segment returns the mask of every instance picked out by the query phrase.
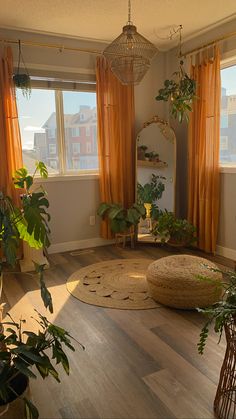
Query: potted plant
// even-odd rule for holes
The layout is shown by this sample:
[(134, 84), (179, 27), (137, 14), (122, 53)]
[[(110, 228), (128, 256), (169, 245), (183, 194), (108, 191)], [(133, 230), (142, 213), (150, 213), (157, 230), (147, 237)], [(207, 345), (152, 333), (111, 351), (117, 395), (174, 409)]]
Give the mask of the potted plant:
[[(214, 409), (216, 417), (220, 419), (230, 418), (234, 419), (236, 414), (235, 407), (235, 396), (236, 392), (235, 385), (236, 374), (235, 361), (235, 346), (236, 324), (236, 272), (230, 271), (224, 272), (216, 268), (208, 267), (208, 269), (214, 272), (220, 272), (223, 276), (223, 281), (217, 285), (222, 292), (219, 301), (210, 307), (198, 309), (198, 311), (204, 314), (208, 318), (202, 328), (198, 345), (198, 352), (202, 355), (204, 351), (209, 333), (210, 326), (212, 325), (215, 331), (219, 336), (218, 344), (220, 341), (224, 330), (225, 332), (227, 346), (223, 363), (221, 369), (219, 381), (214, 402)], [(206, 277), (198, 276), (199, 280), (211, 282), (212, 278)]]
[[(9, 322), (0, 323), (0, 416), (4, 418), (21, 418), (26, 417), (30, 419), (38, 418), (38, 412), (36, 408), (27, 396), (27, 390), (29, 378), (36, 378), (35, 372), (30, 370), (35, 367), (43, 378), (51, 375), (59, 382), (58, 374), (50, 359), (54, 359), (56, 363), (62, 364), (68, 374), (69, 368), (68, 360), (64, 352), (63, 345), (67, 346), (74, 351), (74, 349), (70, 342), (70, 335), (63, 329), (50, 323), (46, 318), (38, 313), (40, 329), (38, 333), (23, 330), (24, 320), (20, 320), (17, 324), (11, 317)], [(47, 177), (47, 169), (43, 162), (38, 162), (33, 176), (29, 175), (25, 168), (18, 169), (14, 177), (15, 186), (19, 188), (25, 188), (25, 192), (22, 196), (22, 208), (15, 206), (9, 197), (0, 192), (0, 247), (2, 252), (0, 260), (0, 292), (2, 291), (3, 281), (9, 272), (5, 268), (6, 263), (14, 267), (17, 262), (17, 252), (21, 238), (34, 248), (46, 248), (50, 245), (48, 221), (50, 217), (47, 211), (49, 204), (44, 190), (31, 190), (36, 172), (43, 177)], [(35, 264), (35, 272), (38, 277), (41, 294), (44, 305), (52, 314), (53, 310), (52, 297), (46, 286), (44, 279), (44, 265)], [(51, 355), (44, 351), (51, 349)], [(13, 274), (22, 275), (18, 271)], [(31, 278), (34, 274), (27, 274)], [(21, 413), (24, 407), (25, 413)], [(4, 324), (7, 329), (4, 331)], [(22, 404), (20, 399), (24, 400)]]
[(143, 205), (139, 204), (133, 204), (130, 208), (126, 209), (120, 204), (115, 203), (111, 204), (103, 202), (100, 205), (97, 212), (98, 215), (103, 218), (107, 217), (110, 223), (110, 226), (113, 233), (122, 233), (127, 232), (134, 228), (139, 222), (140, 218), (145, 218), (145, 209)]
[[(0, 190), (0, 247), (1, 251), (0, 262), (0, 299), (3, 282), (3, 278), (8, 274), (3, 270), (4, 260), (13, 267), (17, 264), (17, 253), (21, 239), (26, 242), (30, 247), (38, 249), (42, 248), (45, 249), (50, 245), (49, 236), (50, 230), (48, 224), (50, 217), (47, 211), (49, 204), (46, 193), (43, 189), (31, 191), (31, 189), (36, 173), (39, 173), (43, 178), (47, 177), (47, 169), (43, 162), (37, 162), (35, 172), (33, 176), (29, 175), (26, 168), (17, 169), (13, 179), (16, 188), (22, 188), (26, 190), (22, 197), (22, 207), (18, 207), (14, 205), (10, 197), (6, 196)], [(40, 280), (41, 294), (44, 299), (45, 306), (52, 310), (51, 303), (51, 297), (45, 285), (43, 278), (43, 274), (44, 266), (34, 264)]]
[(146, 152), (145, 155), (145, 159), (146, 161), (150, 161), (150, 152)]
[(151, 212), (152, 204), (154, 204), (156, 200), (160, 199), (165, 189), (165, 186), (162, 180), (165, 180), (165, 177), (153, 174), (152, 175), (151, 182), (144, 185), (141, 185), (139, 182), (137, 185), (137, 199), (139, 204), (144, 205), (144, 206), (146, 210), (146, 217), (149, 218), (151, 217)]
[(156, 98), (157, 101), (162, 101), (169, 102), (169, 106), (170, 114), (181, 123), (184, 119), (189, 120), (189, 114), (192, 110), (192, 105), (193, 101), (196, 97), (196, 81), (187, 75), (184, 69), (184, 62), (182, 58), (182, 30), (183, 28), (181, 24), (175, 33), (179, 32), (179, 70), (173, 73), (173, 78), (164, 81), (164, 87), (160, 89)]
[(137, 147), (137, 159), (140, 160), (145, 160), (145, 153), (148, 148), (146, 145), (141, 145)]
[(155, 237), (160, 237), (163, 243), (167, 242), (172, 246), (180, 247), (189, 245), (193, 244), (196, 240), (196, 228), (185, 219), (180, 219), (176, 218), (172, 212), (164, 211), (158, 216), (157, 222), (153, 228), (152, 233)]
[(54, 378), (57, 382), (60, 382), (59, 374), (54, 364), (62, 366), (69, 376), (69, 362), (64, 349), (66, 347), (73, 351), (75, 350), (71, 343), (72, 336), (66, 331), (48, 321), (46, 317), (37, 312), (37, 317), (35, 320), (39, 326), (37, 332), (29, 330), (25, 330), (25, 320), (21, 319), (17, 322), (9, 315), (9, 320), (2, 323), (5, 327), (6, 331), (0, 333), (1, 348), (0, 355), (0, 415), (4, 418), (28, 418), (35, 419), (39, 417), (38, 410), (29, 398), (29, 379), (37, 379), (36, 371), (44, 379), (50, 376)]
[[(21, 42), (19, 39), (18, 46), (18, 64), (16, 73), (13, 76), (13, 82), (16, 88), (17, 88), (21, 89), (23, 96), (29, 99), (31, 95), (31, 80), (27, 69), (25, 65), (24, 59), (22, 53), (21, 46)], [(23, 73), (21, 69), (21, 67), (23, 63)]]

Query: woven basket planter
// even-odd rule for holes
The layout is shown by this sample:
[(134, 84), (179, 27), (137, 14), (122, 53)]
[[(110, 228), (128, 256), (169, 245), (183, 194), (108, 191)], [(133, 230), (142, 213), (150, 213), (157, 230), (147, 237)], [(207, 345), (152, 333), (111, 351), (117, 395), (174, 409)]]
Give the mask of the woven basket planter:
[[(162, 258), (154, 262), (148, 267), (147, 276), (148, 286), (150, 295), (153, 299), (162, 304), (171, 307), (181, 309), (194, 309), (198, 307), (207, 307), (218, 301), (222, 292), (218, 282), (222, 280), (222, 274), (218, 272), (211, 272), (205, 265), (215, 268), (218, 267), (206, 259), (189, 255), (174, 255)], [(211, 282), (198, 279), (198, 275), (211, 278)]]
[(220, 419), (236, 419), (236, 323), (235, 319), (231, 319), (233, 320), (225, 325), (225, 332), (227, 345), (224, 360), (221, 369), (219, 382), (214, 402), (214, 406), (215, 416)]

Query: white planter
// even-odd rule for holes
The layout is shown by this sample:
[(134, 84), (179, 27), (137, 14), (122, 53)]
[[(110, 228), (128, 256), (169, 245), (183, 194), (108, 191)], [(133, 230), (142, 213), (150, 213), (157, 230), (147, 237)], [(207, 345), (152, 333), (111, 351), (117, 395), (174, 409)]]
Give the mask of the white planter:
[(46, 265), (46, 268), (49, 268), (49, 263), (47, 259), (44, 255), (42, 249), (35, 249), (30, 247), (27, 243), (28, 242), (23, 241), (23, 255), (24, 255), (22, 260), (20, 260), (20, 264), (21, 272), (30, 272), (35, 270), (33, 261), (41, 265), (44, 264)]

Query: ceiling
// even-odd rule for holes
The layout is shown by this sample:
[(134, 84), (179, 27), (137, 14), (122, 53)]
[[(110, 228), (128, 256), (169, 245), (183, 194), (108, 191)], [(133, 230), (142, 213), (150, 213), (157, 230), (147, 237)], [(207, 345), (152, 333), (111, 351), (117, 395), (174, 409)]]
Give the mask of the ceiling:
[[(70, 36), (105, 41), (111, 41), (120, 34), (122, 26), (127, 22), (127, 0), (4, 0), (0, 0), (0, 27), (29, 30), (29, 31), (44, 32), (66, 36)], [(139, 32), (162, 49), (168, 49), (174, 47), (174, 42), (168, 39), (171, 28), (176, 28), (181, 23), (184, 29), (183, 34), (184, 40), (188, 39), (236, 17), (236, 0), (132, 0), (132, 19)]]

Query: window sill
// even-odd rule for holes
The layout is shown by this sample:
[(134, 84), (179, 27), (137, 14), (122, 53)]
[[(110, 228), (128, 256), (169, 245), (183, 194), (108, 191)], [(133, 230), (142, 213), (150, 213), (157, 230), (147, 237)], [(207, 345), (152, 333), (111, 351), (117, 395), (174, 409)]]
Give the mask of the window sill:
[(47, 179), (43, 179), (40, 177), (35, 177), (35, 182), (38, 183), (58, 182), (71, 181), (91, 180), (98, 180), (99, 176), (99, 174), (97, 173), (87, 173), (89, 174), (81, 173), (83, 174), (78, 174), (68, 175), (70, 174), (62, 175), (61, 174), (55, 175), (49, 175)]
[(236, 165), (234, 166), (220, 166), (220, 173), (236, 173)]

